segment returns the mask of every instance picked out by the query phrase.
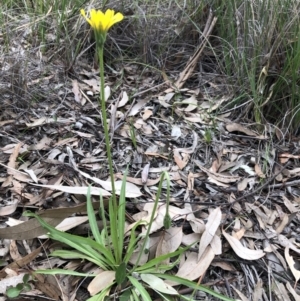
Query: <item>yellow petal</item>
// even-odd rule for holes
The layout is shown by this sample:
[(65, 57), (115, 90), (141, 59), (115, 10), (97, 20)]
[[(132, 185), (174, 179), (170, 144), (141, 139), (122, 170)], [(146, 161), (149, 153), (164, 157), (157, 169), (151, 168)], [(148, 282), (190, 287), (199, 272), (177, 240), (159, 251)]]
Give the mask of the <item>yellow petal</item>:
[(124, 17), (119, 11), (114, 17), (114, 23), (116, 23), (121, 21), (125, 18)]
[(115, 14), (114, 10), (109, 9), (104, 13), (100, 10), (91, 9), (90, 12), (90, 18), (87, 17), (84, 10), (83, 9), (80, 11), (82, 15), (92, 27), (94, 29), (100, 32), (105, 33), (108, 31), (111, 26), (120, 21), (125, 17), (120, 13)]

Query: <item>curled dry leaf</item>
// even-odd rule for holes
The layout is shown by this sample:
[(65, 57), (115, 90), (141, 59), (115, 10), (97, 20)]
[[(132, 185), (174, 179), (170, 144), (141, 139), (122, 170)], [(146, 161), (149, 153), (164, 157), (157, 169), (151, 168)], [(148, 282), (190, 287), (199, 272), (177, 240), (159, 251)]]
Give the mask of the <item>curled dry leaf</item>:
[(20, 203), (16, 200), (12, 202), (12, 204), (6, 206), (0, 207), (0, 216), (6, 216), (11, 214), (14, 213), (17, 208), (19, 204)]
[(207, 223), (205, 226), (205, 230), (202, 236), (201, 237), (199, 247), (198, 259), (200, 259), (206, 248), (212, 241), (215, 234), (220, 224), (221, 220), (221, 211), (219, 206), (218, 208), (214, 209), (209, 215)]
[(142, 183), (145, 184), (147, 182), (148, 178), (149, 171), (150, 167), (150, 162), (148, 162), (144, 167), (142, 171), (142, 177), (141, 175)]
[(236, 123), (231, 123), (226, 125), (226, 130), (229, 132), (240, 132), (245, 134), (249, 136), (255, 137), (259, 139), (264, 139), (266, 138), (262, 135), (258, 136), (256, 133), (241, 125)]
[(300, 301), (300, 295), (297, 294), (295, 290), (294, 290), (289, 282), (287, 282), (286, 285), (286, 287), (288, 290), (293, 296), (295, 300), (296, 301)]
[(123, 91), (122, 99), (120, 100), (118, 104), (118, 108), (121, 107), (122, 107), (127, 104), (127, 103), (129, 99), (128, 95), (126, 91)]
[(190, 154), (194, 153), (196, 146), (197, 148), (198, 135), (193, 130), (193, 143), (192, 147), (186, 148), (178, 148), (173, 150), (173, 154), (174, 160), (180, 169), (183, 169), (187, 164), (190, 157), (189, 154)]
[(187, 107), (182, 110), (188, 112), (195, 110), (197, 107), (198, 106), (198, 102), (195, 96), (196, 95), (192, 95), (192, 96), (186, 99), (181, 101), (182, 102), (175, 102), (178, 104), (183, 104), (188, 105)]
[(212, 179), (222, 183), (230, 183), (235, 182), (241, 179), (240, 178), (239, 176), (233, 176), (225, 175), (220, 173), (216, 173), (209, 170), (202, 166), (200, 162), (196, 160), (194, 160), (194, 163), (204, 172)]
[(295, 262), (292, 256), (289, 255), (289, 246), (286, 246), (285, 249), (285, 257), (288, 264), (290, 268), (290, 269), (294, 276), (296, 280), (296, 284), (299, 281), (300, 277), (300, 270), (297, 270), (295, 267)]
[(139, 101), (133, 106), (128, 114), (129, 118), (131, 116), (135, 116), (147, 103), (150, 100), (146, 98), (145, 98), (141, 100), (137, 100)]
[(252, 250), (247, 248), (243, 246), (239, 240), (228, 234), (223, 230), (222, 231), (222, 232), (224, 236), (236, 254), (240, 257), (246, 260), (256, 260), (264, 256), (266, 254), (261, 250)]

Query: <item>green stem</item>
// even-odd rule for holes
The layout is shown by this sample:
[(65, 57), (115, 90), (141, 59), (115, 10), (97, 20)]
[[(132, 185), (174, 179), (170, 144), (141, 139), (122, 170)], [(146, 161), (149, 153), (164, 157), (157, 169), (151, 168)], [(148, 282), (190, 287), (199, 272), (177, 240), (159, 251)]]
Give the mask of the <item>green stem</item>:
[(107, 124), (106, 105), (105, 99), (104, 80), (104, 62), (103, 55), (104, 43), (100, 43), (102, 44), (98, 47), (98, 51), (100, 66), (100, 86), (101, 92), (99, 100), (99, 104), (101, 108), (102, 114), (103, 126), (104, 128), (105, 140), (107, 155), (109, 165), (109, 169), (111, 181), (112, 189), (112, 194), (113, 206), (116, 211), (117, 209), (117, 203), (115, 189), (114, 178), (114, 174), (112, 160), (110, 141), (109, 136), (109, 132)]

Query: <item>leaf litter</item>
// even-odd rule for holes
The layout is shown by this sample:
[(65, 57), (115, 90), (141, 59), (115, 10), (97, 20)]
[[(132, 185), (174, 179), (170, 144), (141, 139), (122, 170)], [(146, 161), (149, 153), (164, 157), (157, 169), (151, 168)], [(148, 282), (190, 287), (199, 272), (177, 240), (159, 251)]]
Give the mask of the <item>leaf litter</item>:
[[(170, 211), (172, 229), (164, 229), (165, 202), (166, 194), (162, 195), (151, 230), (148, 254), (144, 254), (140, 262), (144, 263), (153, 258), (176, 250), (181, 246), (192, 245), (172, 272), (176, 275), (207, 285), (225, 294), (243, 300), (300, 300), (299, 283), (299, 220), (300, 192), (298, 187), (300, 171), (298, 151), (294, 144), (287, 141), (272, 142), (273, 133), (236, 120), (234, 113), (223, 115), (220, 108), (233, 97), (228, 91), (212, 99), (205, 87), (193, 83), (193, 74), (197, 63), (205, 53), (207, 38), (203, 40), (178, 74), (175, 84), (161, 82), (161, 76), (152, 71), (143, 72), (138, 65), (126, 63), (117, 66), (123, 71), (124, 81), (120, 84), (115, 73), (107, 69), (105, 96), (110, 119), (111, 139), (117, 191), (119, 190), (126, 167), (129, 166), (126, 189), (128, 230), (143, 220), (140, 232), (145, 232), (150, 218), (161, 171), (166, 169), (170, 174), (172, 189)], [(56, 63), (50, 77), (28, 78), (27, 93), (34, 93), (38, 86), (45, 94), (40, 101), (29, 105), (26, 99), (5, 97), (0, 119), (0, 205), (1, 227), (0, 231), (2, 267), (0, 274), (0, 293), (5, 293), (7, 287), (21, 282), (23, 274), (40, 267), (47, 268), (53, 265), (88, 271), (94, 268), (83, 262), (49, 259), (46, 253), (54, 247), (46, 240), (45, 231), (36, 220), (21, 217), (24, 210), (36, 210), (49, 224), (59, 227), (62, 223), (64, 231), (79, 231), (80, 225), (88, 231), (85, 198), (88, 185), (93, 184), (91, 192), (95, 208), (99, 207), (99, 193), (107, 200), (111, 186), (108, 175), (101, 116), (98, 109), (99, 85), (98, 71), (89, 67), (89, 58), (82, 58), (83, 62), (75, 67), (76, 80), (64, 75), (61, 61)], [(64, 277), (66, 285), (60, 285), (55, 278), (40, 275), (32, 284), (33, 294), (58, 300), (72, 294), (72, 300), (83, 300), (76, 294), (78, 281), (75, 277)], [(141, 280), (162, 293), (178, 294), (168, 281), (146, 274)], [(104, 280), (104, 271), (98, 271), (98, 276), (84, 288), (92, 294), (100, 289), (93, 286), (106, 285), (115, 279), (113, 272)], [(204, 33), (208, 38), (216, 21), (212, 16)], [(29, 53), (32, 66), (36, 63), (35, 55)], [(208, 131), (212, 132), (211, 141), (204, 135)], [(22, 67), (11, 64), (8, 70)], [(135, 265), (134, 255), (130, 262)]]

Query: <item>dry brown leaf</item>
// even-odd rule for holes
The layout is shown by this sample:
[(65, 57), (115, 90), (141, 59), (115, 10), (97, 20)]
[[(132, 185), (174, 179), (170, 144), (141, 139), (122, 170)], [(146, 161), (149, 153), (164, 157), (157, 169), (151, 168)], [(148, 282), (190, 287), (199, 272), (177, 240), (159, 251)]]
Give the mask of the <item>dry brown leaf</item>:
[(224, 175), (219, 173), (215, 173), (210, 171), (201, 165), (201, 164), (198, 160), (194, 160), (194, 161), (199, 168), (204, 172), (211, 178), (219, 182), (224, 183), (230, 183), (238, 181), (241, 178), (237, 176), (232, 176)]
[[(173, 150), (173, 156), (176, 163), (180, 169), (183, 169), (187, 164), (190, 157), (189, 154), (190, 154), (194, 153), (195, 149), (197, 146), (198, 139), (198, 135), (193, 130), (193, 143), (192, 147), (186, 148), (178, 148)], [(180, 154), (181, 153), (183, 154)]]
[(128, 114), (129, 118), (131, 116), (135, 116), (149, 101), (149, 99), (145, 98), (141, 100), (140, 100), (133, 106)]
[(148, 179), (149, 172), (150, 166), (150, 162), (148, 162), (144, 167), (142, 171), (141, 178), (143, 184), (146, 184)]
[(262, 281), (263, 280), (259, 279), (258, 280), (254, 288), (253, 295), (253, 301), (259, 301), (263, 300), (262, 295), (263, 294)]
[(105, 288), (110, 285), (115, 281), (115, 271), (103, 271), (100, 273), (95, 277), (93, 279), (87, 288), (91, 296), (93, 296), (104, 289)]
[(36, 119), (31, 123), (26, 123), (26, 126), (30, 128), (40, 126), (46, 124), (53, 124), (51, 123), (60, 124), (71, 124), (75, 122), (75, 119), (71, 118), (63, 118), (59, 117), (55, 119), (51, 117), (41, 117), (43, 118)]
[(36, 249), (31, 253), (18, 260), (11, 263), (5, 266), (0, 272), (0, 279), (5, 278), (7, 273), (6, 274), (6, 269), (10, 269), (18, 271), (21, 268), (25, 266), (34, 261), (34, 260), (39, 254), (41, 252), (42, 246)]
[[(207, 117), (203, 114), (197, 113), (193, 113), (195, 114), (190, 113), (189, 116), (182, 116), (185, 120), (190, 122), (195, 123), (207, 124), (207, 122), (205, 122), (206, 118)], [(175, 112), (176, 112), (178, 116), (179, 115), (176, 109)]]
[(287, 153), (281, 153), (283, 154), (279, 154), (278, 157), (281, 158), (287, 158), (300, 159), (300, 155), (295, 155)]
[[(177, 250), (181, 244), (183, 235), (182, 228), (183, 227), (173, 227), (161, 233), (161, 236), (159, 242), (157, 246), (156, 255), (156, 257), (173, 252)], [(169, 261), (169, 259), (163, 262), (168, 265)]]
[[(151, 228), (150, 233), (152, 233), (160, 229), (164, 226), (164, 219), (166, 212), (166, 206), (165, 204), (160, 206), (155, 214), (155, 218), (152, 224)], [(176, 220), (180, 219), (184, 216), (190, 214), (190, 210), (184, 208), (180, 208), (170, 205), (169, 208), (169, 214), (172, 220)], [(147, 212), (147, 216), (143, 217), (142, 220), (149, 222), (150, 220), (154, 205), (154, 203), (146, 203), (144, 206), (143, 210)]]
[(98, 93), (100, 92), (100, 88), (99, 81), (98, 79), (93, 78), (91, 79), (83, 79), (82, 81), (92, 89), (93, 93)]
[(189, 234), (183, 234), (182, 240), (182, 244), (187, 246), (192, 244), (200, 240), (200, 234), (196, 233), (191, 233)]
[(153, 111), (149, 109), (146, 109), (143, 113), (142, 117), (144, 121), (148, 119), (153, 115)]
[(74, 94), (74, 98), (76, 102), (82, 105), (84, 105), (86, 101), (86, 99), (82, 97), (78, 83), (78, 81), (76, 80), (72, 80), (72, 91)]
[(19, 154), (20, 149), (21, 147), (21, 143), (18, 143), (14, 148), (14, 150), (12, 154), (10, 156), (8, 164), (8, 168), (7, 173), (10, 175), (14, 175), (15, 173), (15, 169), (17, 168), (16, 164), (16, 160)]
[[(21, 240), (28, 239), (32, 239), (40, 236), (48, 232), (44, 229), (36, 219), (31, 219), (27, 221), (17, 225), (6, 228), (0, 229), (0, 238), (7, 239)], [(47, 223), (55, 227), (56, 226), (67, 217), (75, 213), (80, 212), (86, 212), (86, 205), (85, 203), (74, 207), (53, 209), (46, 210), (38, 214), (47, 222)], [(96, 202), (92, 204), (95, 209), (99, 208), (99, 202)], [(104, 204), (108, 204), (106, 200), (104, 200)], [(9, 225), (10, 218), (7, 224)]]
[(247, 187), (249, 180), (248, 178), (244, 178), (243, 180), (239, 182), (237, 186), (239, 192), (240, 191), (244, 191)]
[(15, 240), (11, 240), (9, 247), (10, 250), (10, 254), (13, 260), (13, 261), (17, 261), (22, 259), (22, 257), (19, 252), (18, 249), (18, 247)]
[(183, 264), (179, 269), (176, 275), (176, 276), (184, 278), (190, 280), (194, 280), (198, 278), (202, 275), (203, 275), (210, 265), (215, 256), (213, 251), (211, 247), (209, 246), (208, 246), (203, 254), (200, 259), (201, 260), (198, 260), (198, 256), (195, 252), (191, 252), (187, 257), (186, 261)]
[(60, 300), (61, 294), (61, 288), (59, 283), (57, 277), (56, 277), (52, 275), (44, 275), (39, 274), (35, 275), (35, 279), (36, 277), (35, 286), (36, 288), (41, 291), (52, 300)]
[(174, 149), (173, 152), (173, 157), (175, 162), (179, 168), (180, 169), (182, 170), (187, 164), (189, 160), (190, 156), (188, 154), (184, 153), (181, 155), (179, 151), (176, 149)]
[[(60, 231), (65, 232), (78, 226), (84, 223), (88, 220), (88, 216), (74, 216), (65, 219), (58, 224), (55, 228)], [(43, 235), (38, 237), (41, 239), (44, 238), (48, 238), (48, 236), (47, 235)]]
[[(139, 265), (142, 265), (148, 262), (149, 254), (151, 252), (145, 252), (143, 251), (141, 256), (140, 257), (140, 252), (143, 246), (144, 240), (144, 238), (137, 243), (137, 246), (134, 251), (130, 259), (129, 260), (130, 264), (134, 265), (138, 262), (136, 261), (139, 260)], [(146, 247), (148, 250), (151, 249), (151, 241), (153, 244), (153, 240), (150, 238), (151, 239), (147, 241)], [(155, 243), (155, 247), (157, 246), (158, 240)], [(149, 241), (149, 245), (148, 243)]]
[(127, 103), (129, 99), (128, 95), (126, 91), (123, 91), (122, 97), (118, 104), (118, 108), (121, 107), (122, 107), (127, 104)]
[(264, 256), (266, 254), (261, 250), (252, 250), (245, 247), (244, 247), (238, 239), (233, 237), (225, 232), (223, 229), (222, 232), (224, 236), (231, 246), (234, 251), (239, 257), (244, 259), (247, 260), (256, 260)]
[(295, 290), (294, 290), (289, 282), (287, 282), (286, 285), (286, 287), (288, 290), (293, 296), (295, 300), (296, 301), (300, 301), (300, 295), (297, 294)]
[(250, 301), (247, 297), (234, 286), (231, 286), (235, 291), (238, 295), (241, 300), (242, 301)]
[[(33, 184), (33, 183), (31, 184), (37, 186), (41, 187), (46, 188), (53, 190), (57, 190), (68, 193), (75, 194), (87, 195), (88, 187), (86, 186), (74, 186), (54, 185), (47, 185)], [(101, 192), (102, 196), (110, 196), (110, 193), (105, 190), (101, 189), (102, 188), (94, 187), (92, 186), (90, 190), (91, 195), (101, 196), (100, 195)]]
[(198, 102), (195, 96), (196, 95), (192, 95), (192, 96), (179, 102), (176, 102), (176, 104), (183, 104), (188, 105), (187, 107), (183, 109), (183, 111), (188, 112), (192, 111), (196, 109), (198, 105)]
[(276, 229), (276, 233), (280, 234), (288, 224), (289, 222), (289, 215), (284, 213), (283, 219), (282, 219), (280, 223)]
[[(140, 190), (137, 186), (132, 183), (126, 182), (125, 196), (129, 198), (133, 198), (141, 196), (142, 194)], [(109, 181), (103, 181), (94, 177), (91, 177), (95, 182), (99, 184), (107, 190), (111, 191), (112, 189), (111, 182)], [(116, 181), (114, 182), (115, 186), (115, 191), (117, 195), (120, 195), (121, 191), (122, 183), (122, 181)]]
[(199, 247), (198, 259), (200, 259), (200, 258), (205, 251), (207, 247), (211, 242), (221, 222), (221, 218), (222, 216), (221, 212), (220, 207), (217, 207), (209, 214), (207, 223), (205, 226), (205, 230), (201, 237)]
[(300, 210), (285, 196), (281, 196), (282, 200), (283, 198), (284, 203), (288, 210), (292, 213), (296, 213)]
[(285, 257), (290, 269), (296, 280), (296, 284), (299, 281), (300, 277), (300, 270), (297, 270), (295, 267), (295, 262), (292, 256), (289, 255), (289, 246), (286, 246), (285, 249)]
[[(143, 179), (141, 178), (126, 177), (126, 181), (140, 186), (144, 186), (144, 185), (148, 186), (152, 186), (160, 182), (160, 177), (155, 179), (149, 179), (149, 177), (145, 183), (143, 183)], [(122, 179), (123, 177), (123, 175), (121, 174), (116, 174), (115, 177), (119, 179)]]
[(191, 219), (189, 219), (189, 222), (194, 233), (201, 234), (205, 231), (205, 225), (203, 221), (203, 220), (195, 218)]
[(274, 281), (275, 283), (271, 286), (274, 287), (274, 291), (276, 298), (276, 300), (285, 301), (292, 301), (289, 296), (287, 291), (283, 283), (280, 283), (275, 280)]
[(5, 206), (1, 206), (0, 209), (0, 216), (6, 216), (11, 214), (15, 212), (16, 208), (17, 208), (19, 203), (18, 200), (14, 200), (12, 204)]
[(249, 136), (255, 137), (261, 139), (265, 139), (265, 137), (261, 135), (259, 137), (256, 133), (241, 125), (236, 123), (231, 123), (226, 125), (226, 130), (230, 132), (241, 132)]
[(219, 261), (217, 262), (213, 262), (212, 261), (211, 266), (218, 267), (219, 267), (224, 270), (234, 272), (236, 271), (235, 267), (231, 264), (227, 262)]
[(266, 177), (264, 173), (262, 172), (261, 167), (257, 164), (255, 164), (255, 168), (254, 169), (256, 173), (258, 176), (259, 177), (264, 179)]
[(300, 249), (297, 248), (286, 236), (279, 234), (277, 238), (279, 244), (285, 248), (285, 247), (289, 247), (292, 250), (298, 253), (299, 255), (300, 253)]
[(217, 234), (215, 234), (211, 242), (210, 241), (210, 245), (215, 255), (221, 255), (222, 253), (222, 242), (220, 238)]
[(29, 148), (29, 150), (48, 150), (50, 148), (52, 141), (52, 139), (48, 137), (46, 137), (46, 136), (42, 138), (37, 144), (33, 145), (32, 144)]

